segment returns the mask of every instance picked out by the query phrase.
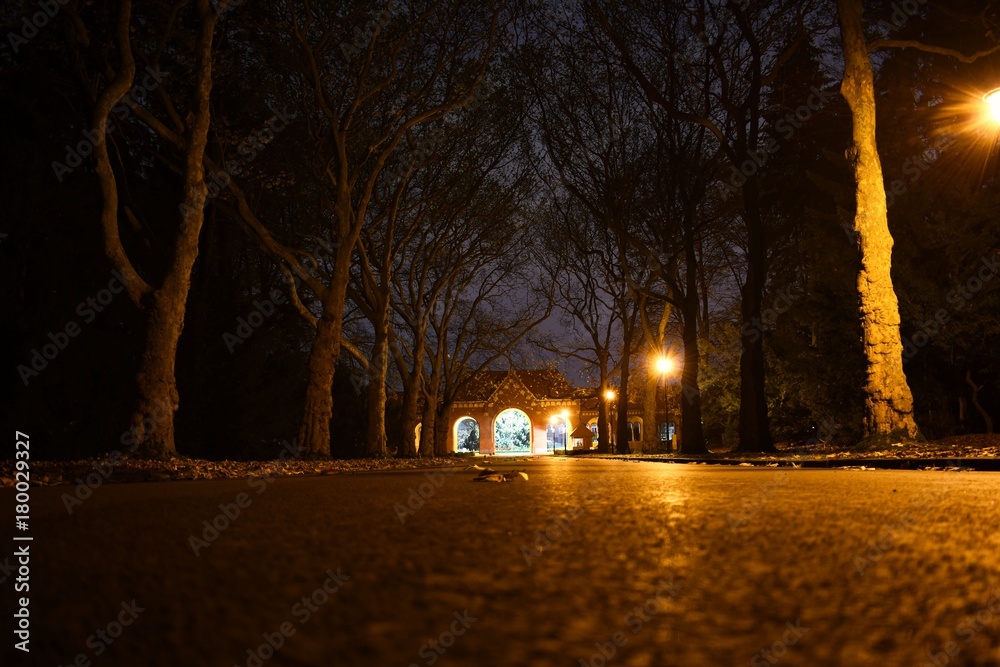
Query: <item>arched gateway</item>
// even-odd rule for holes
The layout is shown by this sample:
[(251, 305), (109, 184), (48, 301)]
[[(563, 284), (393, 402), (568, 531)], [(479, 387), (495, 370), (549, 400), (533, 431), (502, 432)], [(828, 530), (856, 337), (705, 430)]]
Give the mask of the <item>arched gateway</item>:
[(452, 413), (458, 416), (452, 423), (449, 451), (457, 451), (460, 422), (474, 420), (478, 425), (478, 451), (483, 454), (495, 455), (512, 454), (541, 454), (552, 453), (553, 449), (548, 443), (551, 438), (551, 423), (560, 423), (560, 432), (572, 432), (580, 410), (579, 393), (556, 369), (541, 370), (482, 371), (470, 380), (456, 398)]

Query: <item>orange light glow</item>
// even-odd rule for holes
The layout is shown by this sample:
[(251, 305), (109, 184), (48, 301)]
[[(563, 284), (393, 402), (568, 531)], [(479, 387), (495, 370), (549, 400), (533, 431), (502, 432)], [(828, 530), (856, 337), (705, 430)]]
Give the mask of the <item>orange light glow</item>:
[(992, 122), (1000, 126), (1000, 87), (986, 94), (983, 98), (983, 100), (986, 106), (986, 112)]
[(661, 356), (656, 359), (656, 368), (657, 372), (663, 375), (667, 375), (673, 372), (675, 368), (675, 364), (672, 358), (665, 356)]

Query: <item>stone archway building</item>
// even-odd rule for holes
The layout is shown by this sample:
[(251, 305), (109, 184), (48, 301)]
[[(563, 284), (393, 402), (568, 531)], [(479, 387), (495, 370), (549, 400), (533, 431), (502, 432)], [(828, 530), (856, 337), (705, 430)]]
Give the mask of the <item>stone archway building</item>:
[[(547, 445), (548, 427), (555, 416), (566, 421), (566, 434), (570, 434), (580, 424), (586, 425), (596, 419), (597, 408), (593, 389), (573, 387), (557, 369), (549, 368), (540, 370), (483, 371), (475, 375), (457, 395), (451, 411), (452, 418), (449, 432), (448, 451), (456, 451), (458, 424), (467, 418), (475, 419), (479, 427), (479, 453), (490, 455), (495, 454), (494, 427), (498, 416), (506, 410), (515, 409), (524, 412), (531, 422), (530, 437), (530, 455), (550, 453)], [(640, 405), (629, 407), (629, 419), (640, 423), (642, 410)]]

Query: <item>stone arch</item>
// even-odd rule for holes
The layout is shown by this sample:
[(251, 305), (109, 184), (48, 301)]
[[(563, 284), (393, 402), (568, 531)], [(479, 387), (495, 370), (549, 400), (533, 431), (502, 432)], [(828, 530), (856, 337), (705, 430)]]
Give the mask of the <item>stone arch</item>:
[[(481, 428), (478, 419), (470, 415), (463, 415), (456, 419), (452, 428), (452, 441), (454, 444), (454, 450), (456, 453), (469, 452), (479, 452), (481, 444)], [(474, 434), (475, 442), (474, 448), (469, 449), (471, 433), (467, 434), (462, 432), (462, 427), (465, 422), (471, 422), (475, 426), (470, 428)]]
[(524, 410), (514, 407), (509, 407), (499, 411), (493, 419), (492, 428), (495, 454), (531, 454), (533, 450), (533, 424), (531, 418)]

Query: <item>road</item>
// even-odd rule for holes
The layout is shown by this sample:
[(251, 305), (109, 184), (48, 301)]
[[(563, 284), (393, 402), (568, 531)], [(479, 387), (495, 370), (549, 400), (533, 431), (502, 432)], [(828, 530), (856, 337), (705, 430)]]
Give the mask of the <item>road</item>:
[[(526, 470), (529, 480), (473, 484), (474, 471), (440, 472), (402, 471), (291, 478), (103, 485), (69, 514), (61, 497), (73, 487), (45, 487), (32, 490), (31, 655), (13, 654), (6, 630), (3, 665), (158, 666), (498, 665), (633, 666), (1000, 666), (1000, 474), (747, 468), (555, 458), (507, 462), (494, 468)], [(6, 611), (15, 608), (11, 576), (0, 585)], [(0, 496), (8, 517), (15, 498), (8, 488)]]

